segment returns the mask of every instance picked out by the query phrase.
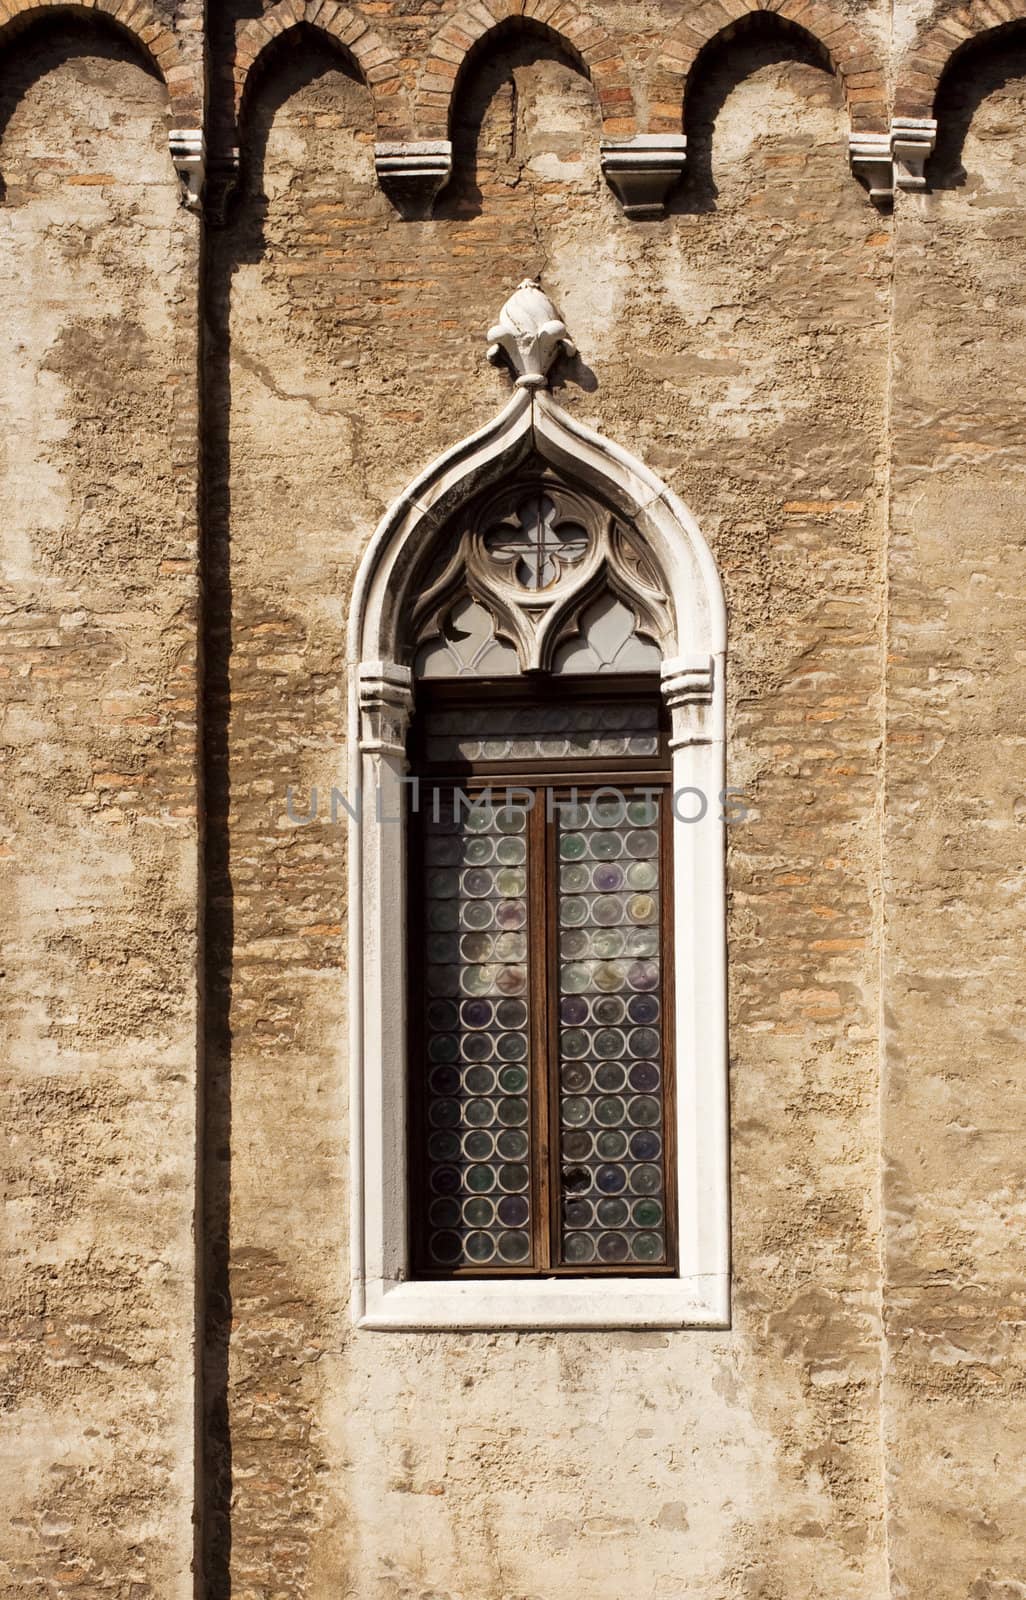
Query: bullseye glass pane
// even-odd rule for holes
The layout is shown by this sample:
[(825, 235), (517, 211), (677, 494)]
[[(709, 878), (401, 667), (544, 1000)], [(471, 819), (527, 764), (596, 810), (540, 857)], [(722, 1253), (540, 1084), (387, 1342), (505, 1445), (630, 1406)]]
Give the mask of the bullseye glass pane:
[(628, 757), (655, 757), (659, 751), (658, 708), (650, 702), (601, 704), (596, 702), (489, 708), (486, 719), (479, 710), (460, 708), (427, 714), (427, 755), (432, 766), (474, 761), (614, 759)]
[(440, 792), (424, 817), (423, 885), (426, 937), (422, 1057), (427, 1224), (427, 1265), (431, 1270), (520, 1268), (532, 1264), (530, 1146), (527, 848), (527, 810), (514, 805), (475, 803)]
[(560, 931), (559, 1038), (561, 1173), (560, 1262), (566, 1266), (659, 1267), (667, 1263), (662, 969), (660, 941), (660, 795), (638, 797), (609, 790), (557, 808), (558, 916)]

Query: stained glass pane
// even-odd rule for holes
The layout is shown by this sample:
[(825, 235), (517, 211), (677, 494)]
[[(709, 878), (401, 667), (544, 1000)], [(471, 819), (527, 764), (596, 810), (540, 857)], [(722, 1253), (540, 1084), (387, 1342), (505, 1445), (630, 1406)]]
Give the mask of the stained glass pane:
[(428, 1265), (434, 1269), (522, 1267), (531, 1263), (530, 1132), (529, 1057), (527, 810), (514, 805), (468, 804), (465, 797), (436, 791), (424, 820), (423, 886), (426, 922), (423, 1053)]
[(662, 974), (660, 940), (660, 795), (639, 798), (611, 790), (557, 808), (559, 963), (559, 1038), (561, 1173), (560, 1261), (567, 1266), (660, 1266), (667, 1261), (664, 1137)]
[(427, 720), (428, 759), (435, 767), (446, 762), (575, 759), (638, 757), (655, 757), (659, 752), (658, 707), (652, 703), (613, 703), (584, 702), (514, 707), (463, 708), (429, 713)]

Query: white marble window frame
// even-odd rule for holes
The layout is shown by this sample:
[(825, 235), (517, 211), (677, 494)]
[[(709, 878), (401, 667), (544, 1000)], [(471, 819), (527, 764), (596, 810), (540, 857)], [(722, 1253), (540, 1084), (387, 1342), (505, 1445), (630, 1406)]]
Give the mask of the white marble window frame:
[[(349, 632), (350, 793), (361, 796), (350, 822), (350, 990), (352, 1261), (352, 1317), (367, 1330), (486, 1330), (723, 1328), (730, 1324), (728, 1089), (723, 791), (725, 784), (725, 611), (712, 553), (686, 507), (639, 461), (564, 413), (545, 391), (519, 389), (497, 419), (430, 466), (383, 518), (356, 577)], [(672, 716), (673, 861), (678, 1230), (677, 1276), (422, 1281), (411, 1276), (408, 1258), (405, 857), (402, 817), (406, 780), (405, 733), (414, 698), (410, 670), (398, 664), (399, 636), (414, 558), (468, 496), (514, 473), (530, 450), (613, 503), (644, 536), (671, 595), (676, 631), (662, 669), (662, 688)]]

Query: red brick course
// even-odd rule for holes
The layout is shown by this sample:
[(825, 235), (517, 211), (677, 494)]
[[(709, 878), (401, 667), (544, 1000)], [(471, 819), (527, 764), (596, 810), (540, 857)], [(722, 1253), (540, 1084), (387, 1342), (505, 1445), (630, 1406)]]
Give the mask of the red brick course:
[(400, 53), (392, 43), (386, 41), (352, 10), (331, 0), (281, 0), (262, 16), (243, 25), (237, 37), (234, 77), (235, 108), (237, 117), (242, 115), (248, 84), (253, 68), (266, 48), (288, 30), (303, 24), (316, 28), (343, 47), (370, 88), (375, 107), (379, 135), (386, 138), (410, 133), (411, 124), (400, 71)]
[(661, 48), (652, 87), (651, 132), (679, 132), (683, 124), (683, 110), (691, 75), (701, 52), (720, 36), (727, 36), (743, 18), (772, 13), (806, 33), (828, 58), (843, 87), (853, 129), (885, 129), (888, 123), (886, 79), (882, 62), (856, 26), (821, 0), (759, 0), (753, 5), (744, 0), (707, 0), (671, 31)]
[(547, 35), (560, 44), (594, 83), (602, 116), (603, 132), (613, 136), (631, 136), (638, 128), (633, 90), (619, 45), (593, 17), (569, 0), (471, 0), (442, 23), (432, 42), (421, 74), (415, 103), (417, 131), (423, 138), (444, 138), (448, 135), (453, 92), (466, 61), (497, 27), (517, 28)]
[(1026, 0), (972, 0), (971, 4), (961, 6), (938, 20), (923, 32), (902, 61), (895, 90), (895, 114), (899, 116), (928, 117), (932, 115), (937, 92), (941, 79), (954, 57), (991, 30), (1007, 27), (1026, 18)]

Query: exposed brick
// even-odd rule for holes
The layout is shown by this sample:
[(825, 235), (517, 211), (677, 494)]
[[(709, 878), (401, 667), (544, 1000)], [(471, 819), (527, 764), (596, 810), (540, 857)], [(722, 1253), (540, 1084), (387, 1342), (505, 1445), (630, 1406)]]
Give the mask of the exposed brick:
[(584, 47), (584, 41), (591, 40), (598, 40), (608, 38), (606, 31), (595, 23), (593, 19), (578, 14), (563, 24), (561, 30), (564, 37), (574, 41), (580, 48)]
[(456, 75), (455, 71), (449, 72), (425, 72), (421, 79), (420, 87), (422, 93), (434, 91), (448, 93), (451, 89), (453, 81)]
[(352, 48), (358, 55), (357, 45), (362, 50), (369, 39), (373, 37), (370, 32), (368, 25), (360, 18), (355, 17), (350, 20), (339, 18), (337, 23), (332, 26), (332, 30), (345, 46)]
[(463, 62), (466, 52), (466, 47), (461, 48), (459, 44), (450, 41), (440, 36), (436, 38), (432, 46), (431, 60), (443, 60), (459, 66)]
[(887, 101), (880, 98), (851, 106), (852, 123), (855, 128), (871, 131), (886, 131), (889, 122)]
[[(893, 221), (876, 218), (840, 156), (849, 120), (834, 89), (803, 101), (804, 69), (785, 60), (748, 81), (738, 7), (604, 1), (458, 6), (445, 0), (209, 5), (133, 6), (99, 0), (164, 61), (175, 126), (199, 126), (200, 44), (209, 55), (212, 151), (234, 139), (229, 103), (269, 40), (302, 18), (351, 47), (367, 79), (260, 76), (231, 226), (199, 238), (165, 155), (166, 95), (147, 73), (99, 52), (86, 73), (46, 55), (43, 29), (12, 51), (4, 138), (5, 512), (15, 593), (0, 635), (5, 799), (16, 797), (19, 826), (0, 835), (5, 905), (29, 907), (5, 957), (5, 996), (18, 1042), (9, 1169), (16, 1250), (3, 1309), (15, 1448), (6, 1550), (13, 1591), (76, 1600), (160, 1600), (192, 1591), (314, 1600), (325, 1594), (619, 1599), (634, 1591), (821, 1595), (992, 1600), (1023, 1570), (1021, 1276), (1010, 1240), (1021, 1189), (1021, 822), (1022, 440), (1021, 217), (1006, 172), (1026, 163), (1022, 82), (988, 83), (966, 136), (978, 204), (938, 178), (927, 206), (899, 196)], [(559, 388), (556, 401), (650, 460), (711, 533), (730, 607), (729, 757), (755, 804), (729, 838), (735, 1321), (718, 1333), (385, 1335), (352, 1329), (346, 1299), (347, 1048), (342, 835), (285, 825), (281, 786), (334, 781), (345, 766), (345, 606), (374, 525), (420, 466), (494, 415), (510, 383), (482, 362), (483, 334), (519, 276), (545, 269), (598, 386)], [(588, 60), (606, 135), (630, 136), (637, 89), (652, 131), (680, 132), (684, 83), (703, 45), (728, 29), (729, 49), (706, 53), (690, 86), (715, 113), (713, 186), (698, 139), (672, 221), (630, 224), (598, 177), (596, 95), (543, 51), (489, 97), (470, 71), (453, 183), (430, 224), (400, 222), (373, 182), (373, 142), (385, 130), (444, 135), (457, 68), (498, 17), (546, 23)], [(208, 753), (207, 1182), (223, 1209), (207, 1274), (216, 1340), (207, 1372), (215, 1461), (203, 1487), (214, 1570), (191, 1571), (199, 919), (198, 503), (210, 520), (203, 575)], [(785, 1), (832, 53), (856, 129), (887, 126), (887, 72), (854, 10)], [(951, 52), (1013, 5), (989, 0), (927, 30), (895, 68), (898, 108), (926, 108)], [(0, 1), (5, 40), (41, 11)], [(201, 440), (198, 316), (207, 328)]]
[[(358, 57), (363, 67), (367, 68), (380, 65), (385, 62), (394, 62), (395, 58), (394, 53), (389, 47), (379, 42), (371, 43), (367, 41), (365, 47), (361, 48)], [(436, 70), (443, 71), (448, 64), (439, 62)]]
[(846, 72), (845, 77), (846, 87), (850, 89), (871, 87), (879, 91), (880, 86), (880, 79), (877, 70), (858, 72)]

